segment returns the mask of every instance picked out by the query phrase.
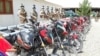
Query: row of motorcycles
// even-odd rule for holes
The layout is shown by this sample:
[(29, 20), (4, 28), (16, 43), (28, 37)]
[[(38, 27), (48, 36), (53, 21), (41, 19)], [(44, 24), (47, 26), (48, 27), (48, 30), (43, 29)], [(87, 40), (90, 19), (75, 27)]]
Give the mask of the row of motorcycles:
[[(71, 56), (71, 54), (75, 54), (76, 55), (81, 52), (82, 52), (83, 46), (83, 42), (85, 41), (86, 37), (86, 35), (89, 31), (91, 27), (91, 23), (89, 19), (89, 17), (81, 16), (83, 17), (71, 17), (59, 19), (58, 20), (50, 19), (51, 21), (49, 24), (41, 25), (40, 22), (32, 21), (34, 20), (30, 19), (28, 20), (32, 23), (29, 23), (17, 25), (5, 27), (1, 27), (0, 30), (1, 33), (3, 33), (4, 38), (16, 48), (17, 50), (16, 54), (22, 56)], [(50, 50), (48, 49), (52, 49), (52, 53), (48, 54), (50, 52), (46, 50)]]

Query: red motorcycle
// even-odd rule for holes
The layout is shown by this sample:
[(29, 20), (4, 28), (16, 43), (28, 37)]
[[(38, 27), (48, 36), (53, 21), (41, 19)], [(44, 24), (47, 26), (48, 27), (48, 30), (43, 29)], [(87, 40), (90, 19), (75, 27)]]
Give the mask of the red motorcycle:
[[(66, 31), (68, 31), (68, 37), (66, 39), (67, 44), (66, 48), (70, 51), (69, 52), (74, 53), (78, 54), (77, 53), (82, 51), (83, 47), (83, 42), (81, 34), (78, 32), (82, 31), (82, 28), (79, 28), (79, 26), (77, 22), (77, 17), (73, 18), (68, 18), (71, 20), (67, 21), (64, 19), (65, 20), (64, 24), (65, 22), (64, 26), (65, 24)], [(68, 19), (67, 18), (67, 20), (68, 20)]]

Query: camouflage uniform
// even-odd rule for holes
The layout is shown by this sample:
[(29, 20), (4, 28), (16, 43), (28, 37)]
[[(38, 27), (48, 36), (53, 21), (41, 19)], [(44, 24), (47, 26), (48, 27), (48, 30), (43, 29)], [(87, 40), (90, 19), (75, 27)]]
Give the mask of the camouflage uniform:
[(48, 5), (47, 7), (47, 19), (50, 19), (51, 17)]
[(31, 18), (33, 21), (37, 21), (38, 15), (35, 9), (36, 9), (35, 5), (34, 4), (33, 10), (31, 14)]
[(53, 20), (54, 17), (53, 6), (51, 9), (50, 16)]
[(40, 18), (46, 19), (44, 18), (46, 18), (46, 14), (44, 10), (44, 5), (42, 9), (40, 12)]
[(26, 16), (27, 18), (27, 12), (25, 10), (23, 5), (21, 5), (21, 9), (19, 10), (18, 15), (20, 19), (20, 22), (21, 24), (26, 23), (28, 22)]
[(55, 9), (54, 17), (55, 19), (59, 19), (60, 17), (60, 13), (58, 9)]

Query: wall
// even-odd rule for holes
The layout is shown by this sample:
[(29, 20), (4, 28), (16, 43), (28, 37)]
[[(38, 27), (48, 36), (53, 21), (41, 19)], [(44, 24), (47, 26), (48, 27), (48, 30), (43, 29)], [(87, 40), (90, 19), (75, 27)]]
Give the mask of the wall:
[(10, 14), (8, 15), (0, 15), (0, 26), (2, 26), (13, 25), (14, 23), (14, 16)]
[[(35, 4), (37, 9), (36, 9), (39, 14), (39, 10), (40, 11), (42, 6), (44, 5), (45, 7), (49, 6), (52, 7), (56, 7), (60, 8), (61, 6), (47, 2), (43, 0), (38, 1), (40, 0), (13, 0), (13, 12), (15, 13), (11, 14), (8, 14), (10, 15), (6, 14), (0, 15), (0, 26), (6, 26), (19, 24), (19, 19), (17, 15), (18, 8), (19, 10), (20, 8), (21, 3), (23, 3), (25, 7), (25, 11), (26, 10), (28, 14), (28, 18), (30, 15), (31, 10), (32, 11), (33, 4)], [(38, 16), (38, 20), (42, 20), (39, 18)]]
[[(65, 8), (79, 8), (79, 3), (83, 3), (81, 2), (85, 0), (45, 0), (56, 4), (58, 4), (64, 7)], [(93, 8), (100, 8), (100, 4), (99, 0), (88, 0)]]

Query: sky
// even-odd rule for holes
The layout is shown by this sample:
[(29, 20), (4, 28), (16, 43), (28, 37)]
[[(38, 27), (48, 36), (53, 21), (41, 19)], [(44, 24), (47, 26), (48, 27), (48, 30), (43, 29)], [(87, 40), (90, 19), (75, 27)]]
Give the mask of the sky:
[[(84, 0), (46, 0), (46, 1), (54, 3), (60, 5), (64, 7), (79, 7), (79, 3), (80, 3)], [(100, 0), (89, 0), (89, 2), (90, 2), (92, 7), (100, 7)]]

